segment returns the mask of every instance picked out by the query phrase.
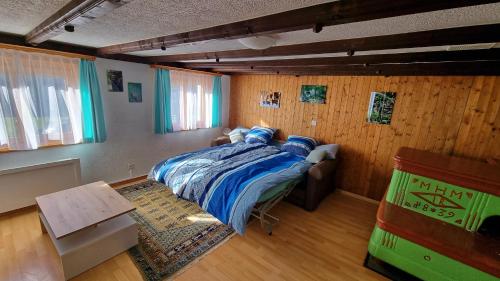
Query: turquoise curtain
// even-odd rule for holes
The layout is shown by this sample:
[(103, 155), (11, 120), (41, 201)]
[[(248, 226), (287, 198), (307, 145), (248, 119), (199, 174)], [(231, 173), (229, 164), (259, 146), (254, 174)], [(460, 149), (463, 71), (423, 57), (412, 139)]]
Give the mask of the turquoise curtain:
[(155, 105), (154, 132), (157, 134), (163, 134), (173, 131), (171, 115), (171, 111), (170, 104), (171, 94), (170, 75), (169, 70), (157, 68), (155, 78)]
[(92, 61), (81, 59), (80, 64), (80, 88), (82, 104), (83, 141), (87, 143), (100, 142), (104, 142), (107, 136), (106, 131), (103, 108), (100, 91), (100, 87), (94, 60)]
[(214, 76), (213, 79), (213, 88), (212, 95), (213, 93), (212, 110), (212, 126), (210, 127), (221, 127), (222, 125), (222, 95), (221, 76)]

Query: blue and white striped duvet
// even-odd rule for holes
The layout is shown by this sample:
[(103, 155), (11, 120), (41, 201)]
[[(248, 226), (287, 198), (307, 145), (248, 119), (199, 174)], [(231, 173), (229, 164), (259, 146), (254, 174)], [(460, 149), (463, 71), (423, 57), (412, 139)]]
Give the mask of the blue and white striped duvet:
[(226, 224), (232, 226), (240, 235), (245, 232), (246, 224), (252, 209), (263, 192), (283, 182), (299, 178), (306, 172), (310, 165), (304, 158), (287, 152), (283, 152), (275, 147), (262, 144), (248, 144), (242, 142), (233, 144), (228, 144), (179, 155), (161, 162), (154, 166), (151, 171), (149, 177), (164, 184), (172, 189), (174, 193), (185, 199), (196, 202), (204, 209)]

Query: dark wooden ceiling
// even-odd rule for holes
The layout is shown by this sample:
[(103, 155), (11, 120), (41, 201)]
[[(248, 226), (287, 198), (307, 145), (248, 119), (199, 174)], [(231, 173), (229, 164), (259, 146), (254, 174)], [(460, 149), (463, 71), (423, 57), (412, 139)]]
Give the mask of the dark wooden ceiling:
[[(500, 49), (453, 51), (412, 52), (370, 55), (358, 55), (362, 51), (377, 51), (412, 48), (500, 42), (500, 24), (482, 25), (350, 39), (272, 47), (264, 50), (245, 49), (229, 51), (194, 53), (147, 57), (134, 56), (125, 54), (129, 52), (172, 47), (191, 42), (219, 39), (250, 37), (257, 35), (309, 29), (313, 32), (319, 32), (325, 26), (356, 22), (425, 12), (491, 3), (500, 1), (472, 0), (421, 0), (417, 1), (403, 0), (361, 0), (339, 1), (318, 5), (224, 25), (100, 48), (92, 48), (47, 41), (52, 36), (64, 28), (65, 19), (72, 19), (74, 23), (83, 24), (92, 18), (89, 14), (102, 14), (127, 2), (126, 0), (73, 0), (24, 37), (0, 33), (0, 43), (27, 45), (37, 44), (37, 47), (142, 63), (167, 65), (226, 73), (269, 73), (303, 75), (309, 74), (318, 75), (328, 74), (353, 75), (498, 75), (500, 71)], [(294, 59), (251, 60), (256, 58), (278, 56), (319, 55), (328, 54), (321, 57)], [(184, 63), (180, 61), (203, 60), (215, 60), (211, 62), (191, 62)], [(333, 57), (331, 53), (340, 53)]]
[(230, 39), (308, 29), (319, 31), (322, 27), (405, 15), (474, 5), (491, 3), (497, 1), (485, 0), (397, 0), (351, 0), (347, 1), (337, 1), (289, 11), (257, 18), (198, 30), (121, 44), (99, 48), (99, 54), (111, 54), (158, 49), (162, 46), (169, 47), (187, 43), (218, 39)]

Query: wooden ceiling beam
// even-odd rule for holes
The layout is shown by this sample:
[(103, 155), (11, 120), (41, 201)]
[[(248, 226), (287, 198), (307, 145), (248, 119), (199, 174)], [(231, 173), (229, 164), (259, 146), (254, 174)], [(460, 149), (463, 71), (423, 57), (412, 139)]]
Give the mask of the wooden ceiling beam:
[(170, 47), (182, 44), (217, 39), (231, 39), (308, 29), (319, 31), (322, 27), (404, 15), (440, 10), (498, 2), (493, 0), (421, 0), (417, 1), (411, 0), (370, 0), (352, 0), (348, 1), (337, 1), (298, 9), (238, 22), (186, 32), (120, 44), (99, 48), (99, 54), (111, 54), (158, 49), (162, 46)]
[[(92, 56), (96, 56), (97, 52), (95, 48), (88, 47), (63, 43), (52, 41), (46, 41), (34, 47), (39, 48), (53, 50), (57, 51), (70, 52)], [(26, 43), (24, 37), (19, 35), (12, 34), (6, 33), (0, 33), (0, 43), (16, 45), (23, 46), (32, 46)]]
[(238, 61), (198, 63), (184, 63), (183, 65), (188, 68), (200, 69), (217, 68), (245, 67), (250, 68), (257, 66), (262, 67), (267, 67), (294, 66), (298, 67), (317, 66), (324, 66), (344, 64), (369, 64), (392, 63), (438, 62), (455, 61), (488, 61), (495, 60), (500, 61), (500, 49), (487, 49), (483, 50), (449, 51), (420, 52), (415, 53), (380, 54), (374, 55), (330, 57), (295, 59), (273, 60)]
[[(88, 47), (83, 46), (57, 42), (53, 41), (46, 41), (32, 48), (37, 48), (65, 52), (105, 58), (137, 63), (150, 64), (146, 58), (132, 55), (123, 54), (107, 55), (108, 56), (99, 55), (96, 48)], [(27, 46), (32, 47), (28, 44), (26, 44), (23, 36), (11, 34), (4, 33), (0, 33), (0, 43), (14, 45), (23, 46)], [(174, 66), (182, 66), (178, 63), (166, 63), (167, 65)]]
[(448, 62), (426, 63), (394, 64), (358, 65), (313, 66), (311, 67), (281, 67), (277, 68), (261, 67), (254, 67), (253, 69), (245, 68), (214, 68), (210, 70), (231, 75), (238, 74), (269, 74), (292, 75), (352, 75), (356, 76), (373, 75), (384, 75), (393, 76), (410, 75), (414, 76), (431, 75), (500, 75), (500, 61), (479, 61), (477, 62)]
[(122, 6), (131, 0), (72, 0), (55, 13), (41, 23), (27, 34), (25, 39), (28, 44), (35, 45), (39, 44), (65, 31), (65, 26), (80, 26), (91, 21), (96, 18), (104, 15), (117, 8)]
[(167, 62), (212, 59), (240, 58), (303, 55), (314, 54), (337, 53), (350, 51), (365, 51), (420, 47), (439, 46), (483, 43), (500, 42), (500, 24), (493, 24), (489, 25), (483, 25), (452, 28), (407, 33), (339, 40), (290, 45), (272, 47), (264, 50), (255, 50), (249, 49), (215, 52), (211, 52), (157, 56), (152, 56), (147, 58), (150, 63), (163, 63)]

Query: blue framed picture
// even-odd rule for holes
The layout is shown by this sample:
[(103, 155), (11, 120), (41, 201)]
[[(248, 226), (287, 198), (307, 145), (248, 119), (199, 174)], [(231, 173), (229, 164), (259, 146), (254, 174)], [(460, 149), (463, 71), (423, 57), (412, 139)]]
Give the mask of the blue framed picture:
[(140, 83), (135, 83), (129, 82), (128, 85), (128, 98), (130, 103), (141, 103), (142, 101), (142, 84)]

